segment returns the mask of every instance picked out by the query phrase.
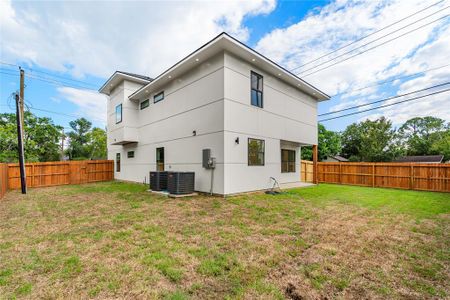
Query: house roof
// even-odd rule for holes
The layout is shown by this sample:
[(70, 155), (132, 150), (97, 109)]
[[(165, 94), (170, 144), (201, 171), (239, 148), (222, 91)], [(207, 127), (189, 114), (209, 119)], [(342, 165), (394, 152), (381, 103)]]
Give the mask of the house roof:
[(129, 96), (129, 99), (138, 99), (146, 97), (150, 93), (159, 89), (164, 85), (180, 76), (197, 64), (201, 63), (219, 52), (224, 51), (234, 54), (243, 59), (256, 66), (260, 69), (275, 76), (308, 94), (318, 101), (328, 100), (330, 96), (303, 80), (297, 76), (256, 51), (227, 34), (223, 32), (162, 73), (153, 80), (149, 82), (144, 86)]
[(104, 94), (109, 95), (112, 89), (123, 80), (126, 79), (131, 81), (140, 83), (145, 84), (151, 82), (153, 79), (147, 76), (137, 74), (128, 72), (120, 71), (115, 71), (111, 76), (103, 85), (99, 90), (99, 92)]
[(329, 157), (341, 162), (345, 162), (349, 161), (349, 160), (339, 155), (335, 155), (333, 156), (329, 156)]
[(394, 161), (395, 162), (402, 162), (421, 163), (441, 163), (443, 159), (444, 156), (442, 155), (425, 155), (423, 156), (405, 156), (401, 157)]

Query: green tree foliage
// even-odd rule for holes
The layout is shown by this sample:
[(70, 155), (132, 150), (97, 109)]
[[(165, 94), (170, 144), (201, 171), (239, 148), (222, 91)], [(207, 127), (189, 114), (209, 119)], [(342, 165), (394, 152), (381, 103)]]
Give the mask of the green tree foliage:
[(106, 131), (100, 128), (94, 127), (89, 134), (89, 144), (88, 146), (91, 160), (92, 159), (106, 159), (107, 155), (107, 138)]
[(92, 123), (84, 118), (80, 118), (69, 123), (69, 124), (72, 129), (67, 135), (69, 139), (69, 146), (66, 152), (71, 160), (101, 159), (105, 159), (107, 155), (106, 151), (106, 134), (105, 130), (96, 127), (92, 128)]
[(83, 160), (88, 159), (90, 155), (89, 150), (88, 144), (89, 140), (89, 133), (92, 126), (91, 122), (84, 118), (80, 118), (73, 121), (69, 122), (69, 124), (72, 129), (67, 135), (69, 139), (69, 146), (67, 150), (68, 155), (71, 160), (76, 159)]
[(390, 161), (403, 153), (399, 145), (397, 133), (392, 127), (392, 122), (383, 117), (382, 117), (374, 121), (368, 120), (358, 123), (354, 123), (348, 126), (342, 134), (341, 138), (342, 146), (342, 155), (348, 158), (352, 161), (358, 161), (377, 162)]
[(419, 117), (413, 118), (405, 122), (399, 129), (399, 133), (402, 139), (405, 148), (408, 155), (419, 155), (440, 154), (444, 154), (440, 152), (447, 150), (446, 149), (442, 149), (438, 146), (432, 146), (436, 144), (442, 145), (446, 143), (439, 142), (445, 138), (445, 134), (450, 128), (450, 124), (445, 124), (445, 121), (439, 118), (432, 117), (428, 116), (429, 117)]
[[(51, 119), (44, 117), (38, 117), (29, 112), (25, 112), (24, 117), (24, 141), (25, 159), (30, 162), (41, 161), (54, 161), (60, 159), (60, 143), (62, 135), (62, 127), (55, 125)], [(0, 162), (18, 162), (16, 115), (9, 113), (2, 113), (0, 116)]]
[(434, 142), (431, 147), (431, 153), (434, 154), (439, 154), (444, 155), (444, 161), (449, 161), (450, 159), (450, 129), (448, 129), (440, 135), (442, 136)]
[[(325, 159), (329, 156), (336, 155), (340, 153), (341, 149), (341, 144), (340, 137), (339, 133), (327, 130), (324, 125), (320, 124), (318, 126), (318, 158), (320, 162)], [(312, 147), (302, 147), (301, 153), (302, 159), (308, 160), (312, 160)]]

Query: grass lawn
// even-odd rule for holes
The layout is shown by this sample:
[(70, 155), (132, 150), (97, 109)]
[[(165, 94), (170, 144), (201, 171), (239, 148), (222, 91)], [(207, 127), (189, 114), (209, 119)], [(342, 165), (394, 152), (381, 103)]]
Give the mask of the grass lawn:
[(15, 191), (8, 193), (0, 202), (0, 298), (85, 298), (244, 299), (389, 298), (450, 298), (450, 194), (356, 187), (322, 184), (315, 187), (290, 190), (284, 194), (275, 196), (255, 194), (224, 198), (201, 196), (183, 199), (172, 199), (150, 194), (143, 185), (116, 182), (37, 189), (31, 189), (25, 197)]

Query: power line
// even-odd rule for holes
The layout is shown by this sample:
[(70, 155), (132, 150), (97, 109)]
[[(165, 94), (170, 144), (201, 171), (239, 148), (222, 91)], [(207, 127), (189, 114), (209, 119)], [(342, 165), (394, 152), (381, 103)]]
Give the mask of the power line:
[(350, 46), (371, 36), (375, 34), (393, 26), (407, 19), (433, 7), (445, 1), (443, 0), (436, 3), (435, 3), (403, 18), (397, 21), (379, 29), (375, 31), (371, 32), (371, 33), (356, 40), (350, 43), (340, 47), (328, 53), (314, 59), (299, 66), (298, 66), (291, 70), (291, 72), (292, 72), (302, 67), (310, 64), (314, 62), (341, 50)]
[(387, 34), (384, 35), (364, 44), (334, 57), (330, 59), (316, 65), (310, 68), (304, 70), (296, 74), (301, 74), (314, 69), (327, 63), (335, 60), (350, 53), (354, 52), (354, 51), (369, 45), (384, 38), (393, 34), (406, 28), (430, 17), (440, 12), (449, 8), (450, 6), (448, 6), (435, 12), (427, 16), (408, 24)]
[[(84, 81), (79, 80), (70, 78), (63, 76), (52, 74), (51, 73), (39, 70), (36, 70), (29, 67), (23, 67), (21, 68), (26, 69), (32, 72), (33, 73), (38, 72), (36, 73), (41, 73), (51, 77), (58, 78), (67, 81), (71, 81), (94, 87), (98, 87), (96, 86), (98, 85)], [(9, 65), (7, 66), (22, 67), (18, 65), (1, 61), (0, 60), (0, 64)], [(40, 75), (36, 75), (34, 76), (38, 76)]]
[(446, 15), (446, 16), (439, 18), (428, 23), (420, 26), (412, 30), (398, 36), (375, 46), (367, 49), (361, 52), (334, 63), (307, 74), (302, 76), (303, 78), (329, 68), (333, 66), (346, 61), (362, 54), (379, 47), (397, 39), (406, 35), (413, 32), (423, 28), (433, 23), (437, 22), (450, 16), (450, 15)]
[(382, 105), (377, 107), (364, 110), (347, 114), (342, 115), (326, 119), (320, 120), (317, 122), (322, 122), (341, 118), (353, 115), (359, 114), (370, 111), (392, 106), (396, 105), (415, 100), (427, 97), (446, 92), (450, 91), (450, 89), (446, 89), (444, 90), (432, 93), (425, 95), (419, 96), (412, 98), (393, 103), (389, 104)]
[(97, 90), (95, 89), (90, 88), (82, 86), (76, 85), (68, 84), (64, 82), (52, 79), (39, 76), (32, 74), (34, 75), (31, 75), (27, 74), (26, 77), (49, 83), (59, 86), (69, 87), (74, 88), (88, 90), (97, 92)]
[(440, 84), (439, 84), (425, 88), (406, 93), (379, 100), (368, 103), (363, 104), (354, 106), (339, 110), (318, 115), (318, 116), (322, 116), (334, 114), (344, 111), (351, 110), (357, 108), (363, 107), (382, 102), (398, 98), (417, 93), (443, 86), (450, 84), (450, 81)]
[(431, 68), (423, 70), (419, 72), (403, 76), (392, 77), (391, 79), (380, 81), (370, 85), (355, 89), (348, 91), (341, 92), (331, 96), (331, 98), (342, 95), (343, 94), (348, 94), (354, 92), (363, 90), (368, 88), (377, 86), (382, 85), (393, 82), (397, 80), (413, 77), (422, 74), (444, 68), (450, 66), (450, 64), (440, 66)]

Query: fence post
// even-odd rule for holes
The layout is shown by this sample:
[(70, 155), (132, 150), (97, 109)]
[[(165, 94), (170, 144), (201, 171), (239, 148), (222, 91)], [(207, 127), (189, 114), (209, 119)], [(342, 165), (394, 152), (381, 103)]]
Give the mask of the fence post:
[(413, 164), (411, 162), (410, 171), (410, 189), (413, 189), (414, 185), (414, 172), (413, 168), (414, 168)]

